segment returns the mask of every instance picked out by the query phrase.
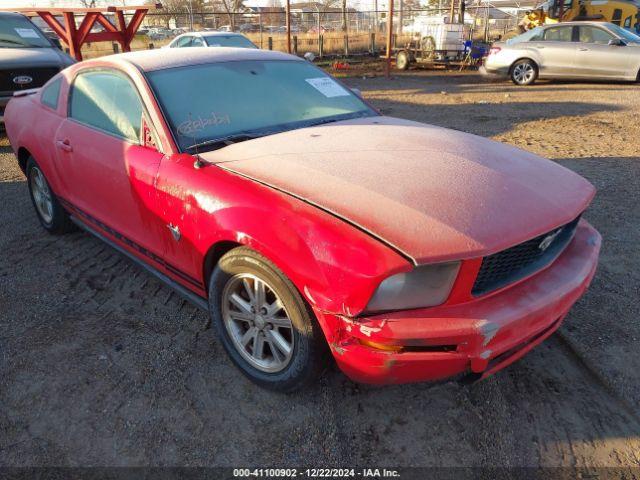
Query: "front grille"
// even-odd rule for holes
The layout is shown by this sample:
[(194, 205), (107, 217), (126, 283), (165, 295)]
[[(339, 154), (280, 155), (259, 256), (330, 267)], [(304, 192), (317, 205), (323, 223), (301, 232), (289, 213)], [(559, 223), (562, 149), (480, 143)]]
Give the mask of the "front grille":
[[(0, 92), (10, 92), (34, 88), (38, 88), (42, 86), (52, 77), (61, 70), (57, 67), (37, 67), (32, 68), (22, 68), (4, 69), (0, 70)], [(29, 77), (33, 80), (29, 83), (19, 84), (15, 83), (14, 79), (18, 77)]]
[[(580, 218), (580, 216), (573, 221), (559, 228), (492, 255), (483, 258), (480, 269), (472, 290), (472, 295), (477, 296), (485, 294), (515, 282), (537, 271), (551, 263), (558, 256), (571, 240)], [(542, 244), (551, 234), (556, 236), (546, 241), (547, 245)]]

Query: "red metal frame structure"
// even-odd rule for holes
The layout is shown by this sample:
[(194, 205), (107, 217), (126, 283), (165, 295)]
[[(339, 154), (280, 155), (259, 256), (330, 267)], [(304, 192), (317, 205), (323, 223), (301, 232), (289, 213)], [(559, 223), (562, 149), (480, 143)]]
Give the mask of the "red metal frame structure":
[[(102, 8), (32, 8), (0, 9), (0, 11), (13, 11), (33, 16), (39, 15), (68, 47), (70, 55), (79, 61), (83, 60), (81, 50), (83, 44), (90, 42), (114, 41), (119, 43), (123, 51), (130, 51), (130, 45), (135, 35), (148, 11), (162, 8), (161, 3), (146, 5), (117, 7), (113, 6)], [(105, 30), (97, 33), (91, 31), (97, 21)], [(106, 17), (104, 13), (113, 13), (116, 21), (116, 26)], [(124, 11), (131, 11), (133, 14), (128, 24), (125, 18)], [(76, 22), (76, 14), (85, 15), (78, 26)], [(57, 15), (62, 17), (63, 23), (58, 20)]]

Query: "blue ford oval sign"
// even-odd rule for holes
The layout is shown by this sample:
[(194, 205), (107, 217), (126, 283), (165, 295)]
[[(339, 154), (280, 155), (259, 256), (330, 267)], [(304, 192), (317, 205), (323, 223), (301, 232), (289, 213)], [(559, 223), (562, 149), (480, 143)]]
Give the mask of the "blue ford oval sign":
[(13, 83), (17, 84), (18, 85), (25, 85), (33, 82), (33, 78), (29, 76), (23, 75), (25, 76), (17, 76), (13, 78)]

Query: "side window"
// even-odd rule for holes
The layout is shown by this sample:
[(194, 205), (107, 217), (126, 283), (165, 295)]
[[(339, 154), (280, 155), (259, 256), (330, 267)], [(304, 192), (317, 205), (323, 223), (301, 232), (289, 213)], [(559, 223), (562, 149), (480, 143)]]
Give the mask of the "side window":
[(186, 47), (190, 46), (192, 41), (193, 37), (189, 36), (186, 36), (179, 39), (174, 46), (179, 48)]
[(606, 45), (611, 39), (615, 39), (613, 35), (606, 31), (597, 27), (589, 26), (579, 26), (579, 42), (584, 43), (589, 43), (602, 44)]
[(620, 9), (614, 9), (614, 10), (611, 22), (612, 23), (616, 25), (620, 26), (622, 17), (622, 10)]
[(543, 35), (544, 31), (542, 30), (539, 31), (529, 38), (528, 42), (533, 42), (542, 41), (543, 39)]
[(547, 41), (568, 42), (572, 42), (572, 33), (573, 27), (553, 27), (547, 28), (544, 32), (544, 40)]
[(198, 37), (194, 37), (192, 42), (191, 46), (196, 47), (204, 47), (205, 45), (205, 43), (202, 38)]
[(624, 28), (628, 28), (627, 29), (631, 28), (632, 16), (629, 16), (625, 19), (624, 24)]
[(99, 70), (79, 74), (74, 81), (71, 93), (70, 109), (69, 116), (79, 122), (133, 142), (139, 142), (143, 110), (142, 105), (134, 86), (125, 75), (114, 70)]
[(60, 92), (61, 86), (61, 78), (58, 78), (50, 84), (42, 91), (41, 98), (41, 102), (46, 105), (55, 110), (58, 106), (58, 100)]

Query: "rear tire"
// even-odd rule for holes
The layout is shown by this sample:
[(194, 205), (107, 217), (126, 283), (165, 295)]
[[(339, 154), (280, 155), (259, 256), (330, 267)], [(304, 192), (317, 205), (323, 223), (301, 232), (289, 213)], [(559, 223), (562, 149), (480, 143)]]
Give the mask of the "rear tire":
[(522, 59), (515, 62), (511, 68), (510, 77), (513, 83), (519, 86), (527, 86), (533, 84), (536, 80), (538, 76), (538, 67), (531, 59)]
[(29, 157), (26, 164), (26, 169), (27, 183), (31, 199), (38, 218), (41, 224), (49, 233), (57, 235), (67, 233), (74, 230), (75, 226), (53, 192), (44, 174), (33, 157)]
[(241, 372), (252, 381), (262, 387), (279, 392), (290, 392), (300, 389), (318, 378), (326, 366), (328, 350), (324, 336), (311, 310), (292, 283), (279, 269), (263, 256), (246, 247), (239, 247), (230, 251), (221, 258), (212, 275), (209, 284), (209, 304), (212, 324), (228, 355)]
[(401, 70), (405, 71), (409, 69), (410, 63), (410, 57), (407, 51), (399, 51), (396, 57), (396, 66), (398, 70)]

